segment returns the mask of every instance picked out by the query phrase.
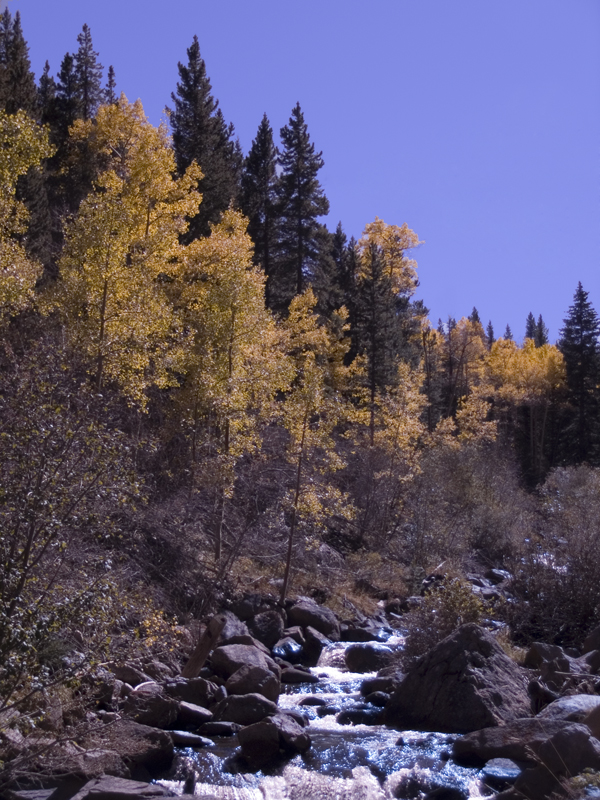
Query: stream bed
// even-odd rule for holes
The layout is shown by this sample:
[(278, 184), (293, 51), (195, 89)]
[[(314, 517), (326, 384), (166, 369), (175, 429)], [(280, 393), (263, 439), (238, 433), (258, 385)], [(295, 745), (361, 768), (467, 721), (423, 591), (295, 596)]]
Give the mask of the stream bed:
[[(286, 686), (279, 699), (280, 708), (300, 710), (310, 721), (308, 729), (313, 746), (306, 752), (264, 771), (248, 771), (241, 756), (236, 737), (214, 737), (214, 746), (199, 750), (189, 748), (179, 751), (180, 757), (196, 775), (195, 795), (202, 800), (350, 800), (391, 800), (395, 798), (435, 798), (441, 800), (490, 797), (494, 792), (484, 784), (482, 771), (457, 766), (449, 757), (455, 735), (393, 730), (381, 725), (343, 725), (336, 721), (337, 713), (361, 701), (360, 688), (362, 681), (375, 675), (351, 673), (342, 668), (344, 644), (338, 643), (324, 650), (318, 666), (310, 670), (319, 677), (320, 682)], [(179, 794), (183, 789), (183, 781), (160, 781)], [(306, 697), (316, 697), (327, 706), (302, 705)], [(321, 715), (326, 707), (334, 707), (338, 711)]]

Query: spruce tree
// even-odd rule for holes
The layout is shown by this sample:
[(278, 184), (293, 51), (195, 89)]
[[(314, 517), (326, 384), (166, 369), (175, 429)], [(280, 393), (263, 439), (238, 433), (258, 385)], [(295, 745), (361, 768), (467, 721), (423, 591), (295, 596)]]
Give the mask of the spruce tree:
[(72, 54), (66, 53), (61, 63), (60, 70), (57, 76), (58, 80), (56, 87), (54, 124), (52, 128), (52, 140), (60, 146), (68, 139), (68, 130), (79, 116), (79, 90), (74, 58)]
[(536, 322), (533, 314), (530, 311), (526, 319), (525, 334), (525, 338), (530, 339), (535, 341), (536, 335)]
[(579, 283), (563, 327), (560, 332), (558, 346), (562, 353), (565, 361), (569, 399), (571, 410), (565, 416), (563, 427), (563, 445), (562, 450), (563, 460), (569, 463), (598, 462), (600, 441), (599, 398), (598, 382), (600, 375), (600, 356), (598, 342), (600, 330), (600, 321), (595, 310), (589, 301), (588, 294)]
[(3, 41), (2, 49), (4, 62), (3, 97), (3, 106), (7, 113), (14, 114), (21, 109), (28, 113), (32, 118), (37, 118), (38, 106), (38, 99), (34, 76), (31, 70), (28, 46), (23, 36), (19, 11), (11, 23), (10, 14), (7, 8), (3, 15), (1, 30), (1, 34)]
[(210, 224), (218, 222), (223, 212), (237, 199), (242, 159), (239, 144), (233, 139), (234, 129), (232, 124), (227, 125), (216, 100), (212, 96), (212, 89), (204, 61), (201, 57), (198, 39), (195, 35), (192, 44), (187, 50), (188, 64), (178, 63), (179, 79), (176, 92), (171, 95), (174, 105), (172, 110), (168, 109), (173, 135), (173, 143), (178, 172), (181, 176), (194, 159), (205, 174), (198, 185), (203, 198), (198, 214), (191, 220), (186, 238), (187, 242), (210, 233)]
[(254, 263), (262, 268), (267, 278), (265, 296), (267, 306), (271, 307), (270, 296), (276, 240), (276, 195), (277, 177), (276, 172), (278, 152), (273, 139), (273, 132), (266, 114), (264, 114), (251, 148), (244, 162), (241, 181), (240, 204), (242, 211), (249, 221), (248, 232), (254, 243)]
[(94, 50), (89, 26), (84, 24), (81, 33), (76, 37), (79, 47), (77, 52), (74, 56), (74, 68), (78, 97), (78, 116), (85, 120), (92, 119), (103, 100), (103, 91), (101, 86), (103, 66), (98, 62), (98, 53)]
[(118, 98), (116, 91), (116, 81), (114, 68), (110, 64), (107, 74), (107, 83), (103, 93), (103, 103), (110, 105), (117, 104)]
[(471, 322), (476, 323), (482, 325), (480, 317), (477, 308), (474, 306), (472, 311), (468, 318)]
[(509, 324), (507, 324), (506, 327), (503, 338), (508, 341), (512, 341), (514, 340), (513, 336), (512, 331)]
[(44, 67), (38, 86), (38, 100), (40, 121), (44, 124), (52, 124), (55, 112), (56, 94), (56, 83), (54, 79), (50, 74), (50, 66), (48, 61), (46, 61)]
[(544, 322), (541, 314), (540, 314), (536, 323), (534, 340), (537, 348), (549, 343), (549, 332), (547, 327)]
[(488, 323), (486, 330), (486, 341), (488, 349), (492, 349), (491, 348), (495, 341), (495, 338), (493, 326), (491, 320)]
[(280, 159), (282, 170), (279, 182), (279, 249), (277, 269), (274, 282), (274, 307), (284, 310), (295, 295), (301, 294), (309, 283), (314, 279), (320, 252), (318, 217), (326, 215), (329, 211), (329, 203), (323, 192), (317, 176), (324, 163), (321, 152), (316, 152), (308, 132), (299, 103), (293, 109), (288, 125), (281, 128), (282, 152)]

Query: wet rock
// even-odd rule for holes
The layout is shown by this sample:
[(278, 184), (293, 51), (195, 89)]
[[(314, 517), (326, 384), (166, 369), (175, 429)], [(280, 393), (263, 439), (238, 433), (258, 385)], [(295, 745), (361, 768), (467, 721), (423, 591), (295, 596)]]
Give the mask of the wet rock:
[(189, 679), (178, 677), (178, 678), (165, 684), (165, 693), (173, 698), (196, 705), (206, 707), (220, 699), (222, 692), (219, 686), (213, 682), (201, 677)]
[(165, 729), (170, 727), (176, 720), (180, 704), (173, 698), (163, 694), (163, 688), (155, 682), (146, 682), (131, 692), (125, 702), (123, 713), (142, 725), (147, 725), (151, 727)]
[(266, 670), (272, 671), (274, 674), (279, 675), (279, 668), (272, 659), (257, 648), (253, 646), (241, 644), (232, 644), (221, 646), (214, 649), (211, 658), (212, 666), (216, 673), (228, 678), (243, 666), (256, 666)]
[(252, 636), (261, 642), (268, 648), (272, 648), (279, 640), (283, 636), (284, 622), (281, 613), (275, 610), (270, 610), (259, 614), (248, 621), (248, 628)]
[(259, 768), (265, 765), (278, 756), (282, 752), (288, 755), (304, 752), (310, 748), (311, 742), (308, 733), (294, 720), (284, 714), (275, 716), (244, 728), (240, 731), (238, 735), (243, 755), (254, 768)]
[(300, 669), (291, 667), (282, 670), (281, 677), (281, 683), (285, 684), (318, 683), (320, 679), (311, 673)]
[(366, 643), (358, 643), (350, 645), (346, 650), (345, 655), (345, 662), (349, 671), (361, 673), (370, 672), (374, 672), (392, 664), (394, 660), (394, 654), (392, 650), (385, 645), (373, 642)]
[(536, 719), (549, 720), (566, 720), (574, 722), (580, 722), (594, 709), (600, 706), (600, 696), (596, 695), (581, 694), (577, 695), (561, 697), (548, 705), (537, 715)]
[(386, 724), (401, 729), (434, 730), (463, 733), (501, 724), (528, 715), (529, 702), (524, 683), (524, 673), (505, 653), (493, 637), (474, 623), (462, 626), (419, 659), (395, 691), (386, 709)]
[(521, 762), (531, 761), (538, 747), (551, 736), (567, 727), (569, 723), (562, 720), (553, 720), (543, 721), (538, 718), (525, 718), (512, 721), (500, 726), (490, 727), (469, 733), (455, 740), (452, 749), (452, 757), (459, 763), (466, 766), (481, 767), (491, 759), (503, 758)]
[(361, 694), (364, 696), (377, 692), (383, 692), (390, 694), (396, 689), (405, 676), (403, 673), (394, 672), (392, 675), (380, 676), (365, 679), (362, 683), (360, 689)]
[(356, 704), (345, 709), (337, 715), (336, 720), (339, 724), (346, 725), (350, 724), (355, 725), (361, 724), (368, 725), (379, 725), (383, 723), (383, 711), (379, 708), (374, 708), (366, 704)]
[(194, 704), (184, 702), (180, 702), (177, 717), (175, 723), (176, 727), (185, 727), (189, 726), (198, 727), (211, 720), (214, 715), (205, 708)]
[(349, 627), (341, 631), (340, 640), (346, 642), (365, 642), (382, 641), (377, 630), (375, 631), (368, 628), (358, 627)]
[(327, 704), (327, 702), (324, 698), (317, 696), (307, 696), (300, 701), (299, 706), (323, 706)]
[(253, 666), (245, 664), (230, 676), (226, 682), (225, 687), (229, 695), (242, 695), (250, 693), (258, 693), (270, 700), (276, 703), (279, 696), (281, 687), (279, 678), (271, 671), (257, 666)]
[(211, 736), (223, 736), (227, 737), (237, 734), (241, 727), (238, 723), (223, 721), (211, 721), (198, 728), (198, 732), (200, 735)]
[(273, 655), (292, 664), (294, 663), (298, 663), (302, 660), (303, 650), (302, 645), (290, 637), (286, 637), (281, 639), (273, 646), (272, 651)]
[(321, 633), (332, 641), (339, 641), (340, 637), (340, 628), (339, 623), (334, 613), (329, 609), (316, 603), (308, 598), (303, 598), (298, 601), (287, 611), (288, 625), (298, 625), (302, 627), (310, 626)]
[(387, 704), (390, 698), (390, 694), (383, 692), (379, 691), (377, 692), (373, 692), (365, 696), (365, 701), (371, 704), (380, 708), (384, 708)]
[(305, 627), (305, 643), (303, 647), (303, 663), (310, 667), (318, 664), (323, 649), (331, 644), (331, 640), (326, 636), (311, 626)]
[(86, 783), (70, 800), (122, 800), (163, 797), (172, 795), (167, 788), (162, 786), (110, 776), (104, 776)]
[(497, 791), (500, 791), (513, 785), (519, 776), (522, 770), (522, 766), (510, 759), (504, 758), (494, 758), (487, 762), (482, 770), (482, 780), (485, 786)]
[(212, 740), (191, 732), (179, 730), (172, 730), (170, 732), (174, 745), (180, 747), (202, 748), (214, 746)]
[(317, 707), (317, 715), (321, 718), (326, 716), (330, 716), (335, 715), (341, 712), (341, 707), (338, 705), (326, 705)]
[(277, 705), (260, 694), (253, 693), (244, 695), (234, 695), (226, 698), (216, 705), (213, 710), (215, 721), (225, 721), (234, 722), (243, 725), (251, 725), (269, 716), (277, 713), (278, 709)]

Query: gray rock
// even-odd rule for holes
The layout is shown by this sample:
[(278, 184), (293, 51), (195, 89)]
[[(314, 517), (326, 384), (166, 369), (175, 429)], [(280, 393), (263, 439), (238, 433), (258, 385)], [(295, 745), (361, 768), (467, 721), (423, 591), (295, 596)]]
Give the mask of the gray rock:
[(290, 667), (282, 670), (281, 677), (281, 683), (285, 684), (318, 683), (320, 679), (316, 675), (297, 668)]
[(554, 719), (559, 720), (565, 720), (575, 722), (581, 722), (594, 709), (600, 706), (600, 696), (596, 695), (581, 694), (577, 695), (561, 697), (548, 705), (537, 715), (536, 719), (550, 720)]
[(225, 721), (212, 721), (207, 723), (206, 723), (198, 729), (198, 734), (209, 736), (223, 736), (228, 737), (237, 734), (241, 727), (239, 724)]
[(303, 654), (303, 646), (294, 639), (290, 637), (284, 637), (275, 644), (272, 649), (273, 656), (288, 662), (289, 663), (298, 663), (302, 660)]
[(257, 648), (249, 645), (239, 644), (232, 644), (215, 648), (212, 654), (211, 659), (212, 666), (216, 673), (227, 679), (243, 666), (256, 666), (272, 672), (279, 677), (280, 670), (273, 660), (262, 652)]
[(305, 627), (305, 642), (303, 650), (303, 664), (310, 667), (317, 665), (323, 649), (331, 644), (331, 640), (311, 626)]
[(582, 649), (583, 655), (593, 650), (600, 650), (600, 626), (597, 626), (589, 633), (584, 641)]
[(170, 792), (165, 787), (111, 776), (103, 776), (85, 784), (82, 789), (70, 800), (133, 800), (137, 798), (153, 798), (169, 796)]
[(538, 642), (534, 642), (527, 651), (523, 663), (526, 668), (539, 669), (543, 663), (558, 660), (563, 672), (569, 670), (570, 661), (561, 646)]
[(238, 734), (243, 755), (253, 767), (262, 767), (282, 752), (288, 755), (304, 752), (310, 748), (311, 742), (308, 733), (294, 720), (287, 715), (280, 714), (244, 728)]
[(474, 623), (462, 626), (419, 659), (395, 691), (385, 711), (386, 723), (392, 727), (403, 729), (432, 730), (463, 733), (494, 726), (527, 716), (529, 709), (529, 700), (525, 686), (524, 671), (509, 658), (491, 635)]
[(144, 767), (152, 776), (170, 768), (173, 759), (174, 751), (172, 739), (167, 732), (138, 723), (130, 719), (121, 719), (109, 725), (99, 723), (97, 728), (89, 732), (81, 744), (88, 751), (96, 749), (101, 749), (116, 752), (133, 773), (138, 767)]
[(162, 729), (169, 728), (175, 721), (178, 715), (179, 705), (178, 701), (171, 697), (164, 695), (162, 687), (152, 681), (141, 685), (130, 693), (125, 702), (123, 713), (140, 724)]
[(152, 677), (146, 673), (138, 666), (130, 662), (126, 662), (119, 664), (113, 664), (109, 666), (110, 671), (113, 673), (116, 679), (129, 684), (133, 687), (145, 682), (152, 681)]
[(538, 747), (537, 753), (539, 757), (554, 776), (572, 776), (577, 775), (585, 769), (600, 770), (600, 741), (593, 737), (587, 726), (579, 724), (571, 724), (554, 734)]
[(253, 693), (242, 695), (233, 695), (226, 698), (216, 705), (213, 710), (215, 721), (225, 721), (234, 722), (243, 725), (251, 725), (269, 716), (277, 713), (278, 709), (277, 705), (260, 694)]
[(253, 593), (249, 593), (244, 595), (241, 599), (231, 604), (230, 609), (240, 620), (247, 621), (256, 615), (272, 609), (276, 604), (274, 596), (265, 596)]
[(253, 637), (263, 643), (267, 648), (272, 648), (283, 635), (284, 625), (284, 621), (280, 612), (275, 610), (271, 610), (258, 614), (248, 622), (248, 627), (250, 632)]
[(373, 642), (367, 642), (365, 643), (356, 643), (351, 645), (346, 649), (345, 656), (346, 665), (349, 671), (358, 673), (375, 672), (392, 664), (394, 660), (394, 653), (391, 648), (379, 643)]
[(383, 712), (381, 708), (370, 706), (366, 704), (356, 704), (345, 709), (337, 715), (336, 720), (339, 724), (346, 725), (350, 724), (355, 725), (361, 724), (368, 725), (379, 725), (383, 723)]
[(169, 731), (175, 746), (181, 747), (204, 748), (214, 746), (214, 742), (210, 739), (204, 737), (200, 735), (186, 731), (176, 730)]
[(234, 636), (248, 634), (249, 632), (247, 625), (243, 622), (231, 611), (221, 611), (220, 614), (224, 619), (225, 623), (220, 635), (221, 641), (225, 641), (232, 638)]
[(209, 706), (221, 697), (220, 687), (215, 683), (206, 679), (201, 677), (190, 679), (179, 677), (178, 678), (165, 684), (165, 693), (170, 696), (182, 701), (205, 707)]
[(551, 720), (545, 721), (535, 718), (524, 718), (512, 721), (500, 726), (490, 727), (469, 733), (455, 740), (452, 749), (452, 756), (459, 763), (468, 766), (481, 767), (491, 759), (504, 758), (524, 762), (533, 760), (538, 747), (551, 736), (570, 725), (563, 720)]
[(225, 685), (228, 695), (242, 695), (250, 693), (257, 693), (261, 694), (268, 699), (276, 703), (280, 693), (281, 686), (279, 678), (271, 671), (258, 666), (244, 665), (229, 677)]
[(178, 715), (175, 722), (176, 726), (191, 726), (198, 727), (211, 720), (214, 714), (204, 707), (183, 701), (179, 703)]
[(321, 606), (307, 598), (302, 598), (287, 611), (288, 625), (298, 625), (305, 628), (309, 625), (333, 641), (339, 641), (340, 637), (340, 628), (339, 623), (334, 613), (328, 608)]

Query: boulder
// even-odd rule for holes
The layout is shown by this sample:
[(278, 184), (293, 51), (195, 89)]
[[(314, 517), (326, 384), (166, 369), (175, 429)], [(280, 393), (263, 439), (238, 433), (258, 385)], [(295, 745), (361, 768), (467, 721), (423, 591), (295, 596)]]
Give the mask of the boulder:
[(340, 641), (340, 628), (339, 623), (334, 613), (329, 609), (319, 605), (313, 601), (307, 598), (301, 598), (287, 611), (288, 625), (298, 625), (305, 628), (309, 625), (333, 641)]
[(213, 716), (212, 712), (201, 706), (183, 701), (180, 702), (177, 717), (175, 723), (176, 727), (198, 727), (211, 720)]
[(211, 662), (215, 672), (227, 679), (243, 666), (256, 666), (272, 672), (279, 677), (279, 668), (272, 659), (257, 648), (249, 645), (241, 644), (231, 644), (215, 648), (211, 657)]
[(196, 705), (206, 707), (221, 699), (222, 699), (222, 689), (213, 682), (200, 677), (189, 679), (178, 677), (178, 678), (165, 684), (165, 693), (173, 698)]
[(175, 721), (178, 715), (179, 705), (178, 701), (164, 694), (161, 686), (154, 682), (148, 682), (141, 685), (130, 693), (125, 702), (124, 709), (124, 714), (141, 724), (164, 729), (169, 728)]
[(160, 681), (169, 680), (175, 673), (173, 669), (162, 662), (157, 660), (144, 662), (143, 667), (145, 673), (153, 680)]
[(247, 633), (230, 637), (227, 641), (221, 642), (221, 645), (227, 645), (240, 644), (254, 647), (258, 649), (266, 655), (270, 656), (271, 652), (264, 644), (254, 637), (248, 633)]
[(272, 596), (265, 596), (254, 593), (247, 593), (241, 599), (234, 602), (230, 605), (230, 611), (234, 613), (240, 620), (247, 621), (259, 614), (272, 609), (276, 604), (276, 599)]
[(274, 673), (267, 669), (261, 667), (248, 665), (243, 665), (229, 677), (225, 685), (228, 695), (242, 695), (250, 693), (258, 693), (270, 700), (276, 703), (278, 699), (281, 687), (280, 681)]
[(550, 662), (555, 661), (562, 671), (569, 672), (570, 660), (566, 655), (562, 647), (541, 642), (534, 642), (527, 651), (523, 663), (526, 668), (539, 669), (544, 662)]
[(216, 705), (213, 710), (215, 721), (226, 721), (233, 722), (243, 725), (251, 725), (267, 717), (277, 713), (278, 709), (277, 705), (260, 694), (256, 693), (229, 696)]
[(90, 781), (83, 786), (78, 793), (73, 796), (70, 800), (126, 800), (138, 798), (154, 798), (170, 796), (169, 790), (162, 786), (110, 776), (104, 776)]
[(346, 665), (349, 671), (359, 673), (375, 672), (381, 669), (391, 665), (394, 660), (394, 652), (388, 646), (375, 642), (353, 643), (345, 650), (345, 659)]
[(358, 703), (344, 709), (337, 716), (335, 721), (339, 724), (346, 725), (350, 724), (355, 725), (363, 724), (364, 725), (380, 725), (383, 721), (383, 712), (381, 708), (371, 706), (366, 703)]
[(600, 696), (596, 695), (582, 694), (578, 695), (566, 696), (559, 698), (548, 705), (540, 711), (536, 718), (546, 720), (565, 720), (573, 722), (581, 722), (591, 711), (600, 706)]
[(310, 625), (305, 628), (305, 643), (303, 647), (303, 663), (307, 666), (312, 667), (318, 664), (322, 651), (331, 644), (331, 640)]
[(172, 730), (170, 732), (174, 745), (181, 747), (201, 748), (210, 747), (215, 744), (212, 740), (192, 732), (180, 730)]
[(136, 722), (130, 719), (119, 719), (113, 723), (105, 725), (101, 724), (95, 729), (89, 732), (82, 744), (87, 751), (99, 748), (116, 752), (134, 775), (139, 767), (145, 768), (151, 775), (156, 775), (169, 768), (173, 760), (174, 751), (173, 742), (169, 733)]
[(350, 626), (341, 631), (340, 637), (341, 641), (350, 642), (364, 642), (381, 641), (378, 631), (367, 628)]
[(281, 613), (275, 610), (269, 610), (254, 616), (248, 623), (248, 627), (250, 632), (253, 637), (263, 643), (266, 647), (271, 648), (276, 644), (283, 634), (284, 628), (284, 622)]
[(533, 760), (538, 747), (551, 736), (570, 725), (562, 720), (553, 720), (543, 721), (536, 718), (521, 718), (500, 726), (491, 727), (469, 733), (455, 740), (452, 749), (452, 757), (459, 763), (465, 766), (481, 767), (491, 759), (503, 758), (524, 762)]
[(537, 750), (537, 755), (554, 776), (575, 776), (585, 769), (600, 770), (600, 741), (593, 737), (588, 727), (580, 724), (571, 724), (558, 731), (539, 746)]
[(267, 764), (282, 753), (289, 755), (304, 752), (310, 748), (311, 742), (308, 733), (294, 720), (284, 714), (279, 714), (244, 728), (237, 734), (244, 756), (253, 768), (259, 768)]
[(403, 673), (396, 673), (392, 675), (378, 676), (366, 679), (361, 683), (360, 692), (364, 696), (377, 692), (384, 692), (390, 694), (396, 689), (405, 676)]
[(288, 662), (289, 663), (298, 663), (302, 660), (303, 654), (303, 646), (294, 639), (290, 637), (284, 637), (275, 644), (272, 649), (273, 656)]
[(317, 676), (298, 668), (289, 667), (282, 670), (281, 677), (281, 683), (285, 684), (318, 683), (320, 679)]
[(498, 725), (526, 716), (529, 711), (529, 700), (525, 686), (524, 671), (513, 662), (489, 633), (471, 622), (462, 626), (419, 659), (395, 691), (385, 710), (386, 723), (394, 728), (464, 733)]
[(198, 730), (199, 734), (211, 737), (214, 736), (232, 736), (238, 733), (241, 728), (240, 724), (224, 721), (211, 721), (201, 726)]
[(589, 633), (584, 641), (582, 649), (582, 653), (585, 654), (591, 651), (596, 650), (600, 650), (600, 626), (597, 626)]
[(247, 625), (243, 622), (231, 611), (222, 611), (218, 614), (225, 621), (220, 635), (221, 641), (225, 642), (235, 636), (247, 634), (249, 633)]
[(140, 667), (131, 662), (126, 662), (119, 664), (113, 664), (109, 665), (109, 668), (117, 680), (127, 683), (134, 687), (142, 683), (153, 680), (151, 676), (143, 671)]

